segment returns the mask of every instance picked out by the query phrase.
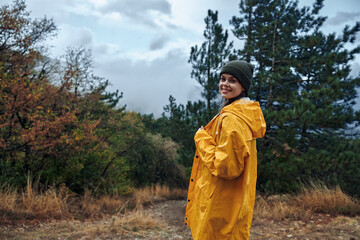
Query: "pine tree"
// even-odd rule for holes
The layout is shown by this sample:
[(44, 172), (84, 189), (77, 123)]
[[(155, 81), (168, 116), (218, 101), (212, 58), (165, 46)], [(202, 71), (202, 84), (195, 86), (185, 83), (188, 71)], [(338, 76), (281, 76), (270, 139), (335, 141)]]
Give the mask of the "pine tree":
[(178, 161), (184, 166), (187, 167), (191, 166), (195, 150), (193, 141), (193, 137), (196, 130), (197, 129), (194, 125), (196, 120), (192, 115), (188, 113), (188, 107), (193, 104), (189, 102), (186, 107), (182, 104), (177, 104), (176, 100), (173, 96), (169, 96), (169, 104), (164, 107), (164, 112), (161, 118), (157, 120), (158, 130), (163, 136), (169, 137), (179, 144), (179, 149), (178, 151), (179, 157)]
[(214, 116), (218, 110), (218, 107), (215, 101), (218, 94), (218, 83), (219, 79), (218, 72), (221, 67), (230, 56), (233, 45), (233, 42), (228, 43), (228, 33), (226, 29), (224, 32), (222, 25), (218, 23), (218, 12), (216, 11), (208, 10), (208, 14), (205, 20), (206, 27), (204, 33), (205, 40), (200, 47), (196, 45), (191, 48), (191, 51), (189, 61), (192, 65), (192, 70), (191, 75), (203, 88), (202, 95), (205, 99), (207, 108), (207, 113), (206, 120), (204, 124)]
[[(256, 66), (256, 71), (250, 96), (259, 101), (264, 110), (265, 117), (267, 124), (267, 133), (264, 139), (260, 142), (259, 161), (259, 180), (261, 189), (271, 191), (287, 191), (296, 189), (296, 183), (309, 180), (313, 178), (335, 184), (342, 184), (343, 188), (354, 194), (358, 190), (350, 186), (356, 182), (358, 187), (359, 182), (344, 180), (345, 176), (350, 172), (349, 167), (354, 165), (358, 159), (359, 150), (354, 150), (354, 141), (347, 139), (348, 127), (356, 122), (356, 114), (352, 108), (356, 97), (356, 88), (360, 82), (359, 77), (354, 78), (350, 76), (350, 63), (360, 51), (359, 45), (348, 51), (344, 44), (353, 44), (360, 29), (359, 22), (352, 27), (347, 26), (339, 37), (334, 33), (325, 35), (321, 30), (326, 18), (319, 15), (319, 11), (323, 6), (323, 0), (316, 0), (312, 8), (308, 7), (298, 8), (298, 1), (288, 0), (255, 0), (253, 1), (240, 1), (240, 17), (233, 17), (230, 23), (234, 26), (233, 32), (237, 38), (246, 42), (244, 48), (237, 52), (244, 58), (253, 62)], [(360, 170), (358, 166), (355, 171), (351, 169), (354, 179), (360, 179)]]

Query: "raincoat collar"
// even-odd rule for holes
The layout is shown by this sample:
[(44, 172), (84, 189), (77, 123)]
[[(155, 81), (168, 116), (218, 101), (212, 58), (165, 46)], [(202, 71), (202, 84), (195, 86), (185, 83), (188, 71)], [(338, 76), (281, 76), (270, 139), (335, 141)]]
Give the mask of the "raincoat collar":
[(226, 113), (232, 114), (242, 119), (250, 128), (252, 133), (253, 139), (262, 138), (265, 134), (266, 128), (266, 124), (259, 103), (251, 100), (248, 98), (244, 98), (237, 100), (230, 104), (224, 107), (213, 119), (206, 127), (210, 127), (219, 116), (220, 120), (222, 115)]

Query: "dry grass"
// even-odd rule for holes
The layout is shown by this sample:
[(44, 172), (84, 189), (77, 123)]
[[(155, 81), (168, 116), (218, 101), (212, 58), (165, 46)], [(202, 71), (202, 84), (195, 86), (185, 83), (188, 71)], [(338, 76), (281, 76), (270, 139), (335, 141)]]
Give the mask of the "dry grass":
[(360, 204), (357, 200), (353, 199), (341, 191), (340, 186), (333, 189), (329, 189), (328, 187), (323, 184), (313, 184), (313, 186), (309, 188), (303, 188), (301, 194), (299, 194), (297, 201), (300, 206), (305, 209), (318, 213), (325, 213), (329, 214), (333, 216), (338, 215), (344, 215), (353, 216), (360, 215)]
[(21, 204), (23, 206), (23, 210), (30, 215), (35, 215), (39, 218), (61, 218), (65, 216), (69, 216), (70, 214), (68, 208), (67, 201), (70, 196), (66, 190), (66, 188), (62, 188), (58, 191), (55, 189), (51, 189), (43, 193), (38, 194), (33, 191), (33, 188), (27, 187), (26, 191), (22, 193), (22, 197)]
[(43, 193), (41, 192), (39, 193), (34, 190), (35, 189), (28, 180), (28, 184), (24, 191), (20, 192), (20, 193), (14, 189), (10, 188), (5, 188), (0, 191), (0, 199), (1, 203), (0, 208), (0, 212), (3, 212), (2, 217), (12, 219), (48, 219), (67, 218), (71, 217), (68, 206), (68, 201), (71, 196), (65, 187), (63, 187), (58, 190), (51, 188)]
[(10, 213), (16, 210), (17, 206), (17, 200), (19, 195), (17, 191), (11, 188), (2, 188), (4, 189), (0, 190), (0, 213), (5, 216), (6, 216)]
[(113, 216), (110, 226), (111, 231), (116, 232), (120, 232), (125, 230), (128, 231), (133, 231), (148, 230), (159, 229), (159, 230), (167, 226), (167, 224), (166, 223), (147, 214), (144, 211), (140, 210), (135, 210), (137, 211), (128, 212), (124, 214), (115, 216)]
[(101, 215), (101, 211), (100, 205), (96, 203), (96, 200), (92, 195), (90, 191), (86, 190), (82, 198), (81, 199), (80, 210), (84, 218), (89, 218), (98, 217)]
[(156, 185), (157, 186), (146, 187), (142, 189), (135, 190), (133, 195), (136, 207), (137, 208), (150, 205), (157, 201), (168, 200), (174, 200), (185, 199), (187, 194), (187, 191), (182, 189), (176, 189), (170, 190), (170, 188), (166, 186), (162, 186)]
[(108, 196), (110, 195), (106, 195), (101, 197), (100, 197), (97, 202), (101, 207), (102, 211), (106, 214), (112, 214), (123, 213), (126, 209), (128, 205), (128, 200), (120, 196), (116, 195)]
[(134, 192), (133, 196), (135, 205), (136, 208), (140, 208), (143, 206), (149, 205), (153, 204), (154, 198), (154, 197), (151, 190), (153, 189), (149, 188), (142, 188), (144, 189), (140, 189)]
[[(99, 219), (105, 216), (116, 216), (116, 222), (119, 226), (126, 225), (124, 221), (134, 222), (138, 221), (142, 227), (149, 223), (140, 222), (152, 219), (142, 213), (144, 208), (157, 202), (172, 199), (186, 199), (186, 191), (177, 189), (173, 190), (165, 186), (158, 185), (141, 189), (134, 190), (132, 195), (126, 197), (118, 195), (106, 195), (98, 197), (94, 197), (90, 191), (85, 191), (84, 196), (77, 196), (64, 187), (59, 189), (51, 188), (46, 191), (35, 191), (36, 188), (29, 181), (27, 186), (24, 190), (20, 192), (10, 188), (3, 188), (0, 192), (0, 221), (13, 221), (27, 219), (70, 219), (74, 218), (81, 219)], [(294, 195), (284, 195), (262, 196), (258, 194), (255, 205), (254, 215), (256, 218), (271, 219), (277, 221), (281, 221), (287, 219), (298, 221), (308, 221), (314, 213), (322, 213), (334, 216), (344, 215), (349, 216), (360, 216), (360, 206), (359, 202), (343, 193), (339, 187), (331, 189), (321, 184), (313, 184), (311, 187), (305, 188), (298, 194)], [(138, 216), (139, 220), (135, 220)]]
[[(0, 189), (0, 223), (5, 220), (5, 222), (22, 223), (17, 225), (23, 232), (17, 230), (0, 233), (0, 238), (29, 239), (67, 238), (72, 239), (110, 239), (114, 236), (126, 239), (142, 238), (146, 235), (146, 239), (164, 239), (163, 234), (168, 231), (174, 223), (170, 219), (168, 224), (158, 217), (165, 218), (168, 213), (174, 213), (168, 208), (159, 208), (160, 204), (145, 209), (146, 204), (154, 204), (158, 201), (163, 201), (169, 199), (183, 199), (187, 196), (185, 190), (173, 190), (163, 186), (155, 186), (134, 190), (132, 195), (125, 197), (117, 195), (106, 195), (95, 198), (90, 191), (86, 191), (84, 195), (78, 196), (72, 194), (65, 188), (56, 189), (51, 188), (44, 192), (35, 191), (36, 187), (29, 184), (22, 192), (7, 188)], [(268, 236), (279, 236), (275, 239), (286, 239), (280, 237), (294, 234), (294, 230), (300, 237), (296, 239), (306, 239), (307, 231), (314, 232), (314, 226), (326, 226), (333, 223), (330, 227), (321, 228), (327, 237), (317, 239), (332, 239), (327, 236), (349, 228), (349, 236), (355, 236), (354, 229), (358, 226), (359, 218), (342, 217), (341, 215), (360, 215), (359, 202), (349, 197), (338, 188), (331, 189), (321, 185), (314, 186), (303, 189), (299, 194), (289, 195), (257, 196), (254, 214), (254, 227), (261, 229), (258, 239), (264, 239)], [(32, 228), (30, 223), (28, 229), (23, 229), (24, 223), (23, 219), (43, 219), (69, 219), (73, 218), (82, 219), (87, 221), (51, 221), (42, 228)], [(279, 235), (287, 227), (283, 226), (289, 226), (289, 232)], [(275, 225), (283, 227), (272, 230)], [(269, 223), (274, 224), (266, 228)], [(177, 213), (182, 218), (182, 213)], [(333, 218), (329, 215), (338, 216)], [(307, 230), (305, 226), (310, 226)]]
[(261, 196), (258, 196), (255, 203), (254, 216), (279, 221), (287, 219), (298, 221), (308, 221), (314, 213), (321, 213), (328, 214), (332, 216), (337, 216), (341, 215), (350, 216), (355, 216), (360, 215), (360, 205), (358, 201), (343, 193), (339, 187), (331, 189), (322, 184), (313, 184), (311, 187), (303, 188), (299, 194), (293, 195), (277, 195), (265, 197)]
[(105, 195), (98, 197), (94, 197), (91, 192), (87, 190), (81, 197), (71, 193), (67, 188), (63, 187), (59, 189), (51, 188), (45, 191), (37, 191), (38, 187), (29, 180), (26, 188), (20, 192), (11, 188), (2, 188), (0, 191), (0, 219), (7, 221), (11, 221), (25, 219), (69, 219), (73, 218), (84, 219), (98, 219), (108, 215), (124, 214), (126, 210), (133, 209), (137, 210), (152, 204), (157, 201), (172, 199), (184, 199), (186, 196), (186, 190), (171, 190), (167, 187), (158, 185), (135, 190), (132, 196), (128, 197), (117, 195)]
[(276, 196), (271, 196), (266, 198), (261, 196), (256, 199), (254, 214), (257, 218), (261, 218), (270, 219), (277, 221), (282, 221), (286, 219), (295, 220), (301, 220), (305, 221), (309, 219), (311, 215), (310, 211), (302, 209), (297, 206), (292, 204), (293, 197), (285, 195), (278, 195)]
[(102, 217), (107, 214), (111, 214), (111, 215), (115, 214), (119, 212), (124, 212), (128, 204), (128, 200), (120, 196), (116, 195), (105, 195), (98, 198), (96, 198), (92, 196), (91, 191), (87, 190), (86, 190), (81, 200), (81, 213), (84, 218), (97, 218)]

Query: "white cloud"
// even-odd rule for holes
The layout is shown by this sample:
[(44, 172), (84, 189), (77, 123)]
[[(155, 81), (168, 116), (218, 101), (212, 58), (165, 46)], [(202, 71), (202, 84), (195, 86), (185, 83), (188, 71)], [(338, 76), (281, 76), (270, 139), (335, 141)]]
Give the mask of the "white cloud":
[(131, 17), (133, 15), (146, 13), (149, 10), (153, 10), (166, 14), (170, 14), (171, 11), (169, 2), (166, 0), (136, 0), (138, 1), (130, 0), (124, 0), (120, 1), (116, 0), (111, 0), (107, 2), (107, 5), (103, 4), (101, 10), (105, 11), (106, 12), (112, 12), (114, 11), (122, 13)]
[(203, 31), (205, 26), (204, 19), (207, 15), (208, 9), (214, 10), (218, 10), (219, 14), (219, 23), (220, 23), (227, 28), (229, 25), (229, 21), (232, 16), (238, 14), (238, 7), (239, 1), (237, 0), (217, 1), (219, 0), (199, 0), (195, 1), (173, 0), (168, 0), (171, 2), (172, 10), (172, 16), (171, 20), (173, 24), (198, 34), (198, 36), (202, 36)]
[(128, 109), (148, 114), (153, 113), (158, 117), (163, 112), (163, 108), (168, 102), (169, 95), (173, 95), (176, 98), (178, 103), (185, 103), (189, 100), (197, 100), (200, 96), (196, 82), (190, 78), (191, 67), (187, 64), (187, 57), (181, 49), (173, 49), (161, 58), (157, 58), (151, 61), (141, 60), (132, 60), (128, 58), (115, 58), (110, 59), (106, 62), (102, 62), (97, 70), (98, 74), (112, 80), (111, 81), (113, 85), (111, 89), (124, 92), (124, 97), (121, 101), (122, 104), (126, 104)]
[(356, 62), (352, 64), (351, 69), (351, 76), (355, 77), (360, 75), (360, 64), (357, 62)]
[(47, 43), (52, 46), (52, 51), (55, 56), (58, 56), (64, 54), (64, 50), (69, 46), (74, 47), (78, 47), (82, 46), (89, 49), (92, 49), (94, 42), (94, 36), (93, 32), (89, 29), (85, 27), (77, 27), (69, 25), (60, 25), (62, 26), (58, 26), (59, 30), (58, 36)]
[(102, 7), (106, 5), (108, 1), (106, 0), (88, 0), (89, 2), (93, 4), (96, 8)]
[(99, 21), (102, 25), (106, 25), (110, 23), (115, 24), (117, 26), (121, 26), (121, 24), (125, 21), (123, 16), (120, 13), (116, 12), (112, 12), (110, 13), (102, 14), (97, 17), (99, 17)]
[(96, 15), (94, 16), (98, 15), (95, 6), (88, 0), (76, 0), (72, 1), (68, 0), (64, 0), (67, 4), (63, 6), (64, 11), (65, 11), (74, 15), (91, 16)]
[(99, 23), (106, 24), (115, 24), (115, 26), (124, 26), (125, 23), (129, 27), (139, 25), (140, 26), (153, 28), (158, 27), (167, 26), (168, 24), (165, 16), (171, 14), (170, 4), (165, 0), (139, 0), (135, 1), (131, 0), (124, 0), (120, 1), (116, 0), (102, 1), (98, 2), (94, 0), (78, 0), (67, 6), (67, 10), (73, 14), (96, 18)]
[(100, 62), (104, 60), (108, 60), (110, 56), (110, 58), (111, 58), (115, 56), (119, 56), (124, 55), (124, 50), (119, 47), (118, 45), (114, 44), (105, 43), (101, 43), (93, 47), (93, 49), (94, 57)]
[(337, 12), (336, 16), (331, 18), (327, 21), (328, 24), (333, 25), (341, 25), (344, 23), (349, 22), (353, 22), (354, 19), (358, 19), (360, 16), (360, 12), (346, 12), (341, 11)]
[(164, 35), (161, 35), (151, 41), (150, 46), (150, 50), (155, 50), (162, 49), (165, 45), (168, 42), (169, 38), (168, 36), (163, 34)]

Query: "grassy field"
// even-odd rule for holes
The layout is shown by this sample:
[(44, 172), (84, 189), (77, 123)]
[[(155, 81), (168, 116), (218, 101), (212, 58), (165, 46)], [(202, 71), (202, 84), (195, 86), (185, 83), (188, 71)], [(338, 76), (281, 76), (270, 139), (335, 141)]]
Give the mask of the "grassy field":
[[(3, 188), (0, 194), (0, 239), (151, 239), (191, 239), (190, 230), (183, 225), (183, 220), (186, 203), (186, 191), (177, 189), (172, 190), (164, 186), (155, 186), (142, 189), (134, 189), (129, 196), (110, 195), (95, 197), (88, 190), (83, 196), (78, 196), (72, 193), (65, 188), (55, 189), (51, 188), (45, 191), (36, 191), (34, 186), (29, 183), (26, 189), (20, 192), (10, 188)], [(257, 195), (254, 216), (251, 239), (356, 239), (360, 234), (360, 203), (343, 193), (340, 188), (330, 189), (320, 184), (304, 189), (296, 195)]]

